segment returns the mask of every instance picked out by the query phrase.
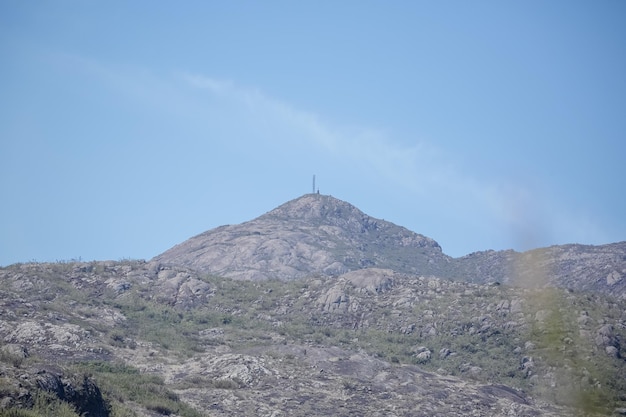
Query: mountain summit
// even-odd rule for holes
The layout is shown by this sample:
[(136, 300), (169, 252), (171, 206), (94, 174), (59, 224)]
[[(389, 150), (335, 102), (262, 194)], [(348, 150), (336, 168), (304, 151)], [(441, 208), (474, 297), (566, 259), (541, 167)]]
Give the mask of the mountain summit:
[(435, 274), (450, 261), (436, 241), (390, 222), (368, 216), (351, 204), (328, 195), (307, 194), (284, 204), (253, 220), (237, 225), (222, 226), (197, 235), (157, 256), (153, 260), (164, 263), (183, 265), (204, 272), (239, 279), (295, 279), (313, 275), (337, 275), (353, 270), (369, 267), (389, 268), (397, 271), (424, 274)]

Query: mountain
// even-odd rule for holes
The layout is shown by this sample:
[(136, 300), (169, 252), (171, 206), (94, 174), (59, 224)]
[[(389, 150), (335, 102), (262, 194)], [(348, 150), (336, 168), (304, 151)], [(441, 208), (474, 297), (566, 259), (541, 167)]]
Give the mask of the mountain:
[(405, 273), (439, 277), (478, 283), (503, 283), (525, 286), (554, 286), (576, 290), (589, 290), (626, 297), (626, 242), (599, 246), (583, 245), (564, 245), (537, 249), (521, 253), (510, 250), (476, 252), (460, 258), (453, 258), (445, 254), (439, 244), (434, 240), (387, 221), (370, 217), (352, 205), (331, 196), (316, 194), (305, 194), (253, 220), (236, 225), (221, 226), (193, 237), (157, 256), (152, 260), (165, 264), (178, 265), (219, 276), (251, 280), (270, 279), (292, 280), (315, 275), (334, 276), (365, 268), (383, 268)]
[(307, 194), (279, 207), (253, 220), (237, 225), (222, 226), (191, 238), (154, 258), (158, 262), (185, 266), (203, 272), (231, 278), (254, 280), (272, 278), (287, 280), (314, 275), (325, 275), (334, 276), (353, 270), (369, 267), (388, 268), (404, 272), (440, 275), (452, 258), (443, 254), (440, 245), (433, 240), (390, 222), (370, 217), (348, 203), (327, 195)]
[(574, 416), (626, 415), (626, 344), (626, 242), (598, 246), (564, 245), (525, 251), (481, 251), (459, 258), (448, 257), (434, 240), (386, 221), (369, 217), (350, 204), (329, 196), (308, 193), (246, 223), (216, 228), (189, 239), (149, 261), (28, 263), (0, 268), (0, 417), (156, 417), (165, 415), (185, 417), (255, 415), (272, 417), (344, 415), (391, 416)]

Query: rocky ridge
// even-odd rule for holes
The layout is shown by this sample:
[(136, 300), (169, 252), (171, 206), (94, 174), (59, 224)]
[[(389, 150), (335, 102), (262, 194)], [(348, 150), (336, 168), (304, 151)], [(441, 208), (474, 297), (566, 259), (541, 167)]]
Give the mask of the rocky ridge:
[(459, 272), (470, 281), (483, 283), (498, 282), (521, 286), (548, 286), (564, 288), (580, 291), (592, 291), (626, 297), (626, 241), (599, 246), (571, 244), (536, 249), (521, 253), (510, 250), (506, 251), (490, 251), (478, 252), (456, 259)]

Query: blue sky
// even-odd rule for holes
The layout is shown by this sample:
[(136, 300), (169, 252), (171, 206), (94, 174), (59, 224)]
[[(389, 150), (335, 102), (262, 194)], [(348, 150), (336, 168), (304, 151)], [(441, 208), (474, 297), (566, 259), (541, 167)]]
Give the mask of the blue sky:
[(0, 265), (35, 260), (150, 258), (193, 235), (220, 225), (243, 223), (311, 190), (313, 173), (321, 192), (348, 201), (370, 215), (388, 220), (438, 240), (446, 254), (460, 256), (477, 250), (514, 248), (518, 250), (564, 243), (600, 244), (626, 240), (626, 24), (626, 1), (354, 1), (268, 2), (38, 1), (0, 1)]

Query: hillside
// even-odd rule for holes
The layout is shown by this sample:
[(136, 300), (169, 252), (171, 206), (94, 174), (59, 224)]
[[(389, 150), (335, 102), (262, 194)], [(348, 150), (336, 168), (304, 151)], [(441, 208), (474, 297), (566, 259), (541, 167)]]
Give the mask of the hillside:
[(179, 267), (135, 261), (14, 265), (0, 270), (0, 376), (2, 407), (28, 407), (60, 398), (88, 416), (220, 416), (243, 415), (280, 416), (342, 415), (419, 416), (531, 416), (610, 415), (626, 407), (625, 363), (626, 303), (597, 294), (512, 288), (505, 285), (483, 285), (408, 274), (374, 268), (350, 272), (334, 278), (312, 277), (289, 281), (237, 281), (204, 275)]
[(263, 416), (525, 416), (626, 415), (626, 242), (600, 246), (562, 245), (520, 253), (512, 251), (479, 251), (460, 258), (449, 258), (434, 240), (387, 221), (371, 218), (350, 204), (329, 196), (308, 193), (246, 223), (216, 228), (197, 235), (148, 261), (29, 263), (0, 268), (0, 417), (59, 417), (206, 416), (258, 415)]

